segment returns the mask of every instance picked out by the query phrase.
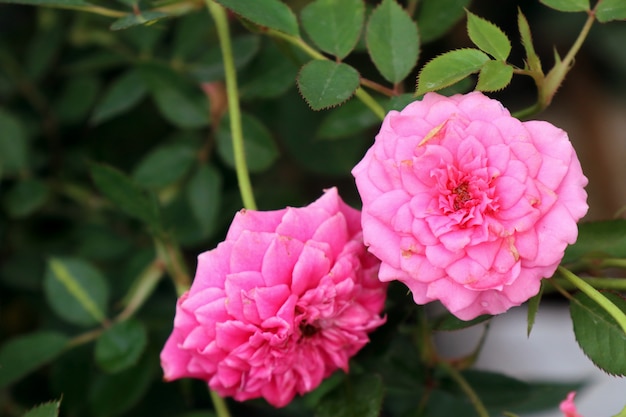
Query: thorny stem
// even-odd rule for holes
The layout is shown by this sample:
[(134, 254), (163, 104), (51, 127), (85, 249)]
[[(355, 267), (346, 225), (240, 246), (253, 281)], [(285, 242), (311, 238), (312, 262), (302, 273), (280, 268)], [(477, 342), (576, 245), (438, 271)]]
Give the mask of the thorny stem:
[(626, 315), (613, 303), (607, 298), (589, 284), (570, 271), (563, 267), (559, 266), (558, 270), (564, 278), (565, 278), (600, 306), (615, 319), (625, 333), (626, 333)]
[(228, 107), (232, 140), (238, 184), (243, 203), (246, 209), (256, 210), (257, 208), (253, 193), (248, 170), (246, 163), (243, 134), (236, 74), (227, 18), (226, 13), (223, 8), (212, 0), (206, 0), (207, 7), (216, 25), (224, 66), (227, 97), (228, 97)]
[(458, 384), (461, 389), (469, 399), (477, 413), (481, 417), (490, 417), (484, 405), (476, 393), (467, 381), (459, 371), (454, 367), (448, 363), (444, 361), (439, 363), (440, 367), (448, 373), (453, 380)]
[[(297, 47), (314, 59), (322, 60), (329, 59), (310, 46), (299, 37), (297, 37), (272, 29), (267, 29), (266, 32), (269, 35), (286, 41)], [(386, 112), (385, 110), (371, 95), (361, 88), (358, 88), (355, 93), (356, 97), (360, 100), (378, 117), (382, 120), (384, 119)], [(368, 86), (363, 81), (361, 78), (361, 85)]]

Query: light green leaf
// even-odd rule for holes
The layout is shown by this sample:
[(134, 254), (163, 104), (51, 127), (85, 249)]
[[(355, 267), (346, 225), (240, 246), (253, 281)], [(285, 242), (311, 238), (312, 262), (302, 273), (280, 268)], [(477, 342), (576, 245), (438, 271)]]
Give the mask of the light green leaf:
[(575, 12), (588, 11), (590, 8), (589, 0), (540, 0), (540, 2), (547, 6), (560, 11), (567, 12)]
[(59, 413), (60, 401), (53, 401), (43, 404), (37, 406), (25, 413), (22, 417), (57, 417)]
[(41, 331), (13, 338), (0, 347), (0, 388), (3, 388), (25, 376), (58, 356), (64, 349), (69, 339), (64, 335), (57, 332), (45, 331)]
[(347, 56), (355, 46), (359, 38), (364, 21), (365, 6), (362, 0), (316, 0), (304, 8), (301, 13), (302, 26), (316, 45), (323, 51), (336, 56), (340, 60)]
[(626, 405), (619, 413), (612, 417), (626, 417)]
[(99, 124), (131, 109), (143, 99), (147, 91), (144, 82), (137, 70), (131, 69), (113, 81), (108, 87), (102, 98), (96, 105), (92, 115), (91, 122), (95, 125)]
[(513, 67), (501, 61), (489, 61), (484, 64), (479, 73), (478, 82), (476, 86), (476, 90), (489, 92), (501, 90), (510, 84), (513, 74)]
[(230, 0), (217, 0), (217, 2), (253, 23), (280, 31), (290, 35), (298, 35), (299, 31), (296, 17), (289, 7), (285, 4), (278, 0), (264, 0), (252, 1)]
[(367, 128), (374, 126), (381, 121), (372, 112), (372, 111), (359, 100), (350, 100), (345, 104), (338, 108), (333, 110), (328, 116), (324, 118), (317, 131), (316, 136), (321, 139), (336, 139), (348, 137), (362, 131)]
[(385, 79), (395, 84), (403, 80), (416, 65), (420, 47), (417, 25), (399, 4), (394, 0), (385, 0), (374, 10), (370, 16), (366, 31), (366, 43), (369, 54), (376, 67)]
[(98, 164), (91, 165), (91, 175), (94, 182), (101, 192), (125, 213), (146, 223), (151, 227), (156, 230), (160, 229), (158, 208), (154, 196), (146, 194), (137, 184), (120, 171), (110, 166)]
[(194, 85), (189, 81), (168, 67), (154, 63), (140, 65), (139, 71), (142, 78), (149, 90), (162, 116), (171, 123), (180, 128), (200, 128), (209, 124), (209, 115), (208, 98), (200, 91), (199, 87)]
[(479, 48), (493, 57), (498, 60), (506, 61), (511, 51), (511, 44), (507, 36), (499, 27), (492, 23), (467, 11), (467, 15), (468, 19), (467, 24), (468, 34), (473, 43)]
[(147, 341), (147, 331), (142, 323), (134, 319), (130, 319), (125, 321), (117, 323), (106, 330), (98, 339), (95, 348), (95, 355), (96, 363), (105, 371), (111, 373), (116, 373), (135, 365), (146, 347)]
[(186, 189), (186, 193), (189, 204), (195, 218), (205, 234), (209, 235), (215, 230), (219, 212), (221, 205), (221, 198), (222, 178), (219, 171), (210, 165), (201, 165), (192, 177), (189, 182)]
[(488, 55), (477, 49), (458, 49), (443, 54), (436, 57), (427, 63), (422, 69), (418, 77), (418, 82), (417, 95), (431, 91), (435, 91), (452, 85), (472, 74), (478, 72), (489, 59)]
[(80, 259), (70, 258), (51, 258), (48, 262), (48, 268), (44, 280), (44, 290), (49, 304), (60, 317), (71, 323), (83, 326), (88, 326), (103, 322), (106, 318), (105, 314), (107, 307), (109, 291), (107, 283), (101, 273), (90, 264)]
[(157, 11), (144, 11), (138, 14), (132, 13), (118, 19), (111, 24), (110, 29), (114, 31), (119, 30), (126, 29), (135, 26), (146, 24), (150, 24), (159, 20), (171, 16), (163, 12)]
[(626, 2), (623, 0), (602, 0), (597, 6), (595, 15), (598, 21), (603, 23), (614, 20), (626, 20)]
[(469, 6), (471, 0), (419, 0), (419, 9), (417, 15), (417, 24), (419, 28), (420, 38), (423, 43), (431, 42), (448, 32), (451, 27), (459, 21), (465, 14), (465, 8)]
[[(618, 323), (599, 305), (583, 293), (577, 293), (570, 303), (570, 312), (573, 322), (574, 331), (576, 339), (581, 348), (594, 364), (609, 374), (626, 376), (626, 335)], [(602, 294), (626, 314), (626, 300), (617, 294), (605, 292)]]
[(0, 172), (4, 175), (11, 174), (15, 174), (26, 167), (27, 163), (27, 152), (28, 148), (26, 132), (19, 118), (3, 109), (0, 109), (0, 137)]
[[(251, 115), (244, 113), (242, 115), (242, 124), (246, 162), (250, 172), (260, 172), (266, 170), (272, 165), (279, 155), (278, 149), (270, 132), (260, 121)], [(228, 113), (222, 119), (217, 135), (217, 141), (218, 153), (225, 163), (235, 169), (235, 161), (232, 143)]]
[(4, 205), (9, 215), (14, 218), (21, 218), (26, 217), (38, 210), (44, 205), (49, 195), (49, 187), (43, 182), (34, 178), (30, 178), (19, 182), (11, 187), (6, 193), (3, 199)]
[(349, 387), (339, 387), (322, 398), (316, 408), (316, 417), (375, 417), (379, 416), (382, 405), (383, 394), (383, 386), (382, 379), (379, 375), (368, 374), (351, 377), (346, 383)]
[(528, 69), (539, 74), (543, 74), (542, 68), (539, 56), (536, 53), (534, 47), (531, 33), (530, 28), (528, 22), (526, 18), (520, 10), (518, 10), (518, 24), (521, 40), (525, 50), (526, 56), (526, 65)]
[(136, 183), (147, 188), (158, 189), (169, 185), (181, 179), (191, 168), (196, 160), (196, 150), (188, 143), (179, 142), (175, 143), (168, 143), (160, 146), (145, 155), (138, 164), (135, 169), (132, 176)]
[(298, 88), (305, 100), (313, 110), (320, 110), (326, 108), (333, 107), (342, 103), (349, 99), (354, 93), (359, 86), (359, 74), (355, 69), (346, 64), (334, 62), (327, 60), (313, 60), (306, 64), (300, 71), (297, 81)]

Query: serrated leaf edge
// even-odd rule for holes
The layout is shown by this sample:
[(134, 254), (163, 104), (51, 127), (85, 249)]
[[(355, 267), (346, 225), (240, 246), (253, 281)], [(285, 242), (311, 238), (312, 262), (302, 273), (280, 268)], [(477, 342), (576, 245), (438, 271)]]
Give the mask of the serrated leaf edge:
[[(299, 71), (296, 78), (296, 82), (298, 93), (307, 104), (311, 110), (315, 111), (319, 111), (328, 109), (332, 109), (341, 106), (352, 98), (353, 98), (360, 85), (344, 100), (335, 104), (318, 108), (314, 108), (308, 100), (304, 95), (301, 90), (300, 83), (300, 77), (301, 73), (305, 66), (311, 63), (317, 61), (321, 60), (311, 60), (302, 66)], [(347, 64), (343, 64), (349, 66), (359, 73), (355, 68)]]

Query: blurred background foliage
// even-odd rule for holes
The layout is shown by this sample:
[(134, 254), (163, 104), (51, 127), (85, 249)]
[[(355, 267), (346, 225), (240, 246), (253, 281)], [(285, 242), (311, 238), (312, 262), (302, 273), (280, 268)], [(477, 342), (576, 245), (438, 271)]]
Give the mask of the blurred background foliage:
[[(182, 256), (183, 264), (193, 272), (197, 254), (214, 247), (223, 237), (233, 215), (242, 205), (235, 176), (223, 78), (223, 65), (214, 25), (202, 2), (170, 3), (174, 17), (144, 12), (145, 25), (132, 12), (122, 18), (16, 4), (0, 4), (0, 357), (12, 359), (0, 372), (0, 416), (19, 416), (35, 404), (62, 397), (62, 416), (145, 416), (211, 417), (206, 385), (195, 380), (164, 384), (157, 356), (172, 327), (177, 292), (161, 255)], [(354, 98), (342, 106), (316, 112), (309, 109), (296, 87), (296, 75), (309, 58), (285, 41), (256, 32), (230, 14), (233, 48), (240, 88), (247, 160), (260, 210), (305, 205), (333, 185), (352, 206), (359, 204), (350, 171), (372, 142), (379, 123), (376, 115)], [(404, 288), (391, 286), (388, 323), (354, 362), (355, 385), (379, 386), (384, 379), (387, 399), (382, 416), (417, 416), (415, 409), (430, 416), (470, 415), (466, 397), (436, 370), (426, 371), (421, 363), (402, 360), (413, 355), (411, 330), (403, 331), (411, 313)], [(530, 22), (539, 54), (550, 63), (553, 45), (569, 45), (579, 31), (585, 16), (557, 13), (535, 2), (468, 0), (422, 0), (415, 12), (422, 44), (417, 68), (395, 87), (399, 97), (392, 100), (373, 93), (386, 109), (403, 106), (415, 89), (416, 69), (441, 52), (470, 45), (463, 21), (464, 7), (500, 25), (514, 41), (511, 61), (522, 65), (523, 52), (517, 39), (516, 8), (521, 6)], [(563, 90), (565, 98), (581, 94), (570, 86), (579, 78), (590, 82), (598, 98), (608, 95), (622, 102), (626, 88), (625, 26), (610, 24), (595, 28)], [(572, 386), (527, 384), (503, 376), (477, 373), (469, 375), (484, 392), (489, 409), (525, 410), (527, 400), (544, 395), (553, 407)], [(278, 411), (259, 401), (231, 405), (233, 415), (299, 416), (332, 414), (332, 394), (321, 407), (319, 397), (339, 386), (346, 377), (338, 374), (323, 384), (319, 390)], [(530, 79), (515, 79), (509, 89), (493, 95), (515, 110), (533, 102), (535, 91)], [(388, 84), (369, 59), (362, 35), (354, 51), (345, 60), (365, 77), (383, 85)], [(150, 1), (99, 2), (103, 7), (150, 10)], [(616, 209), (622, 201), (606, 198), (595, 216)], [(298, 16), (308, 1), (286, 1)], [(416, 404), (426, 389), (432, 390), (428, 404)], [(458, 84), (457, 91), (471, 90), (473, 83)], [(367, 1), (366, 15), (378, 2)]]

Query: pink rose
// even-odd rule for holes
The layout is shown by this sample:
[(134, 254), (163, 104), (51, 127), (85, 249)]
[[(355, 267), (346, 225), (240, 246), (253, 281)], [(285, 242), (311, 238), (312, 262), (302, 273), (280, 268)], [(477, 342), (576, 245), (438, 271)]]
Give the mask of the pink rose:
[(231, 396), (240, 401), (261, 397), (278, 408), (287, 405), (297, 393), (302, 394), (315, 389), (322, 380), (338, 369), (348, 370), (348, 360), (369, 341), (368, 334), (386, 321), (380, 315), (386, 298), (386, 285), (377, 279), (379, 263), (363, 246), (359, 211), (347, 206), (333, 187), (309, 207), (263, 212), (242, 210), (235, 216), (225, 240), (214, 249), (199, 255), (197, 272), (191, 289), (178, 300), (173, 331), (160, 356), (165, 379), (169, 381), (185, 377), (202, 379), (221, 396)]
[(564, 417), (582, 417), (577, 411), (577, 409), (574, 403), (574, 399), (576, 394), (575, 392), (571, 392), (567, 395), (566, 399), (561, 402), (559, 407), (560, 411), (564, 414)]
[(478, 92), (450, 97), (429, 93), (420, 101), (411, 103), (400, 112), (392, 111), (387, 115), (373, 145), (352, 172), (363, 202), (362, 224), (365, 244), (382, 262), (378, 278), (383, 281), (400, 280), (410, 288), (417, 304), (439, 300), (457, 317), (467, 321), (482, 314), (497, 314), (522, 303), (539, 292), (541, 278), (552, 276), (563, 256), (565, 247), (577, 239), (577, 222), (587, 211), (585, 187), (587, 182), (573, 148), (565, 132), (546, 122), (539, 121), (519, 122), (498, 102)]

